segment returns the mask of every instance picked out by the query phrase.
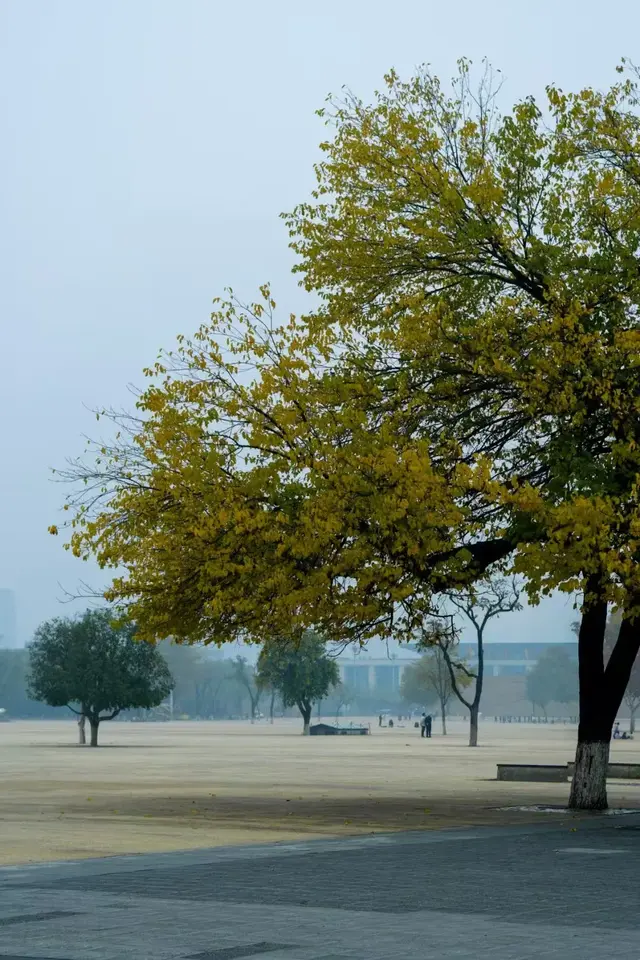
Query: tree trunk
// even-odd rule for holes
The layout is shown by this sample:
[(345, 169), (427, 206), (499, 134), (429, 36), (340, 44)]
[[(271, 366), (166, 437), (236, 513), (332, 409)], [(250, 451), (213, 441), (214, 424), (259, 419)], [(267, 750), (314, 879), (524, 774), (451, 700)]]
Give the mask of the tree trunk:
[(477, 747), (478, 743), (478, 725), (479, 703), (473, 703), (470, 709), (470, 723), (469, 746), (472, 747)]
[(636, 718), (637, 706), (635, 706), (630, 709), (630, 721), (629, 730), (631, 736), (635, 733), (635, 722)]
[(447, 735), (446, 720), (446, 702), (441, 700), (441, 715), (442, 731), (442, 735)]
[(79, 745), (86, 745), (86, 718), (84, 714), (81, 714), (78, 719), (78, 727)]
[(90, 747), (98, 747), (98, 737), (99, 721), (95, 721), (91, 718), (89, 718), (90, 726)]
[(484, 657), (483, 636), (485, 622), (479, 625), (474, 619), (473, 622), (476, 628), (477, 638), (478, 664), (475, 682), (475, 691), (473, 701), (468, 701), (463, 695), (458, 684), (449, 652), (445, 646), (440, 645), (449, 673), (453, 692), (459, 700), (470, 712), (470, 726), (469, 747), (476, 747), (478, 743), (478, 728), (479, 708), (483, 689), (484, 671)]
[(586, 741), (579, 741), (576, 752), (574, 777), (572, 782), (569, 803), (570, 809), (595, 810), (606, 810), (608, 805), (606, 781), (609, 758), (610, 740)]
[(276, 695), (276, 691), (274, 689), (271, 694), (270, 709), (270, 723), (273, 724), (274, 722), (274, 711)]
[(470, 726), (469, 747), (477, 747), (478, 743), (478, 732), (479, 710), (483, 688), (484, 676), (484, 649), (483, 640), (484, 626), (476, 627), (477, 637), (478, 661), (474, 698), (470, 710)]
[(570, 809), (603, 810), (608, 807), (606, 780), (612, 725), (617, 711), (617, 705), (610, 716), (611, 705), (607, 696), (604, 665), (604, 641), (607, 613), (607, 601), (598, 597), (601, 583), (595, 576), (588, 580), (585, 593), (592, 598), (583, 610), (578, 639), (579, 673), (579, 708), (580, 714), (574, 773), (570, 794), (569, 805)]
[(310, 733), (310, 724), (312, 709), (312, 705), (310, 704), (303, 703), (298, 705), (303, 718), (303, 735), (307, 737)]

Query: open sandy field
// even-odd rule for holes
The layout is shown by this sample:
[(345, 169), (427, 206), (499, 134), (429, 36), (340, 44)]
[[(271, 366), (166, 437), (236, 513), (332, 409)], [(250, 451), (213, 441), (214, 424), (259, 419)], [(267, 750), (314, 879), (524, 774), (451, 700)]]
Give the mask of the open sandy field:
[[(496, 762), (565, 763), (572, 758), (576, 729), (569, 727), (483, 724), (481, 732), (482, 745), (473, 751), (466, 746), (466, 724), (453, 721), (449, 736), (422, 740), (412, 724), (387, 730), (372, 726), (372, 736), (302, 738), (298, 721), (283, 720), (273, 724), (240, 722), (106, 723), (101, 726), (101, 747), (77, 747), (75, 723), (14, 721), (0, 725), (0, 863), (7, 864), (302, 838), (514, 821), (539, 815), (498, 809), (509, 806), (565, 803), (569, 789), (562, 784), (513, 784), (496, 782)], [(610, 783), (610, 802), (615, 806), (640, 807), (640, 783)], [(612, 760), (640, 760), (640, 740), (614, 743)]]

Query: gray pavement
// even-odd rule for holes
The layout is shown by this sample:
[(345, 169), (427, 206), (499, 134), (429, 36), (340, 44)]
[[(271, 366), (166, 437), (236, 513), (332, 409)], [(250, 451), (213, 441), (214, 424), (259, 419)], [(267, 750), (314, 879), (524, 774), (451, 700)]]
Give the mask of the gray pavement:
[(243, 960), (454, 960), (596, 960), (640, 960), (640, 815), (575, 820), (564, 817), (528, 827), (431, 832), (196, 851), (0, 869), (0, 960)]

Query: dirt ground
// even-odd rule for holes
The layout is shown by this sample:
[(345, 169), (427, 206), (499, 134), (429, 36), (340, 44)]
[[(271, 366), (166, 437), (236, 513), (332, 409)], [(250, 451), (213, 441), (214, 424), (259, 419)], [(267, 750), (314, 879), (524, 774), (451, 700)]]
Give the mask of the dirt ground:
[[(511, 822), (543, 816), (500, 808), (567, 802), (568, 784), (519, 784), (496, 782), (496, 762), (564, 763), (573, 758), (575, 727), (502, 725), (487, 721), (481, 726), (481, 746), (473, 750), (466, 747), (466, 724), (451, 721), (449, 736), (441, 736), (436, 725), (432, 740), (422, 740), (412, 724), (380, 729), (373, 723), (371, 736), (302, 738), (298, 721), (282, 720), (274, 724), (241, 722), (106, 723), (101, 726), (101, 747), (77, 747), (75, 722), (12, 722), (0, 724), (0, 863), (9, 864), (269, 841), (285, 841), (327, 836)], [(610, 804), (640, 809), (640, 783), (610, 782)], [(612, 760), (640, 762), (640, 741), (614, 743)]]

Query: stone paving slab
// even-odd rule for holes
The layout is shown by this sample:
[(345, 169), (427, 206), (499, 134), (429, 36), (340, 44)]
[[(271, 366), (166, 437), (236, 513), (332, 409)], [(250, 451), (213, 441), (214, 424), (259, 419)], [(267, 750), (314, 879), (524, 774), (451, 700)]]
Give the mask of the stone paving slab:
[(548, 827), (465, 831), (364, 838), (224, 850), (91, 861), (0, 870), (0, 960), (254, 960), (540, 960), (640, 960), (640, 916), (637, 908), (640, 871), (640, 821), (632, 816), (622, 824), (601, 819), (574, 827), (568, 822)]

